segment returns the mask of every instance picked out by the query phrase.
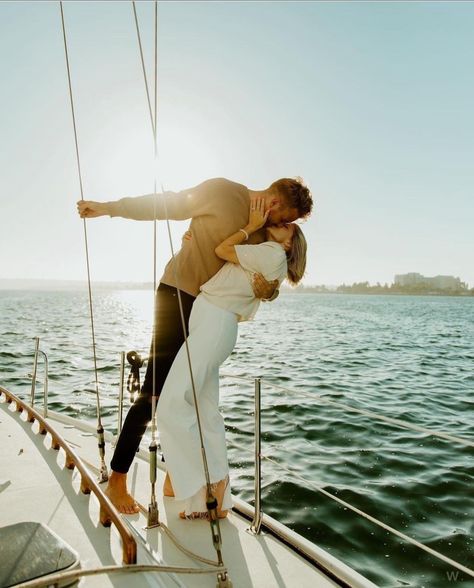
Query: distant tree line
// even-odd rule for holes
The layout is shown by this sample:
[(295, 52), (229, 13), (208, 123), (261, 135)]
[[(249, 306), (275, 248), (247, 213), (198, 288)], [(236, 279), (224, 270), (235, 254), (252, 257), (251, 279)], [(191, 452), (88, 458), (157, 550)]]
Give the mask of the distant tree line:
[(380, 284), (378, 281), (375, 285), (371, 285), (366, 281), (364, 282), (356, 282), (350, 285), (344, 284), (337, 287), (330, 287), (323, 285), (307, 286), (301, 285), (295, 288), (283, 287), (282, 290), (287, 292), (302, 293), (331, 293), (366, 294), (419, 295), (441, 295), (464, 296), (474, 296), (474, 288), (469, 289), (466, 283), (461, 283), (461, 287), (457, 288), (435, 288), (427, 284), (417, 284), (402, 286), (398, 284)]

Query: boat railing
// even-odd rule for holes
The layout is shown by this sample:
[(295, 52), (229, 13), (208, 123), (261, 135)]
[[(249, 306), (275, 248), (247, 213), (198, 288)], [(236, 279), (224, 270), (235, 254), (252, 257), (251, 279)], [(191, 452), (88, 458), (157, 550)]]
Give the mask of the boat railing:
[(39, 429), (38, 433), (42, 435), (50, 434), (52, 449), (58, 451), (61, 447), (65, 454), (65, 467), (70, 470), (77, 469), (81, 477), (81, 493), (88, 494), (93, 492), (99, 501), (101, 512), (101, 522), (106, 526), (114, 524), (122, 540), (123, 563), (128, 564), (136, 564), (137, 548), (135, 538), (127, 527), (119, 513), (102, 490), (77, 453), (46, 419), (28, 403), (22, 400), (0, 385), (0, 394), (5, 396), (7, 403), (15, 404), (17, 413), (25, 411), (27, 417), (27, 421), (31, 423), (37, 421)]
[[(437, 558), (467, 574), (474, 578), (474, 570), (440, 553), (361, 510), (324, 489), (324, 484), (318, 484), (308, 479), (279, 461), (261, 452), (261, 395), (264, 378), (253, 378), (255, 389), (255, 468), (254, 515), (249, 531), (259, 535), (263, 516), (261, 494), (261, 460), (264, 459), (272, 463), (292, 477), (298, 479), (310, 487), (355, 513)], [(348, 411), (362, 414), (370, 418), (382, 421), (389, 424), (423, 433), (466, 446), (474, 447), (474, 442), (469, 439), (449, 434), (396, 419), (381, 414), (334, 401), (316, 393), (310, 393), (288, 388), (265, 380), (265, 385), (278, 390), (308, 398), (314, 402), (315, 399)], [(221, 373), (222, 378), (242, 380), (248, 382), (253, 380), (249, 377)], [(229, 441), (231, 445), (246, 453), (253, 453), (249, 449), (233, 441)]]
[(34, 337), (35, 343), (35, 348), (33, 369), (33, 373), (28, 375), (31, 375), (32, 381), (30, 395), (30, 403), (31, 407), (34, 407), (35, 401), (36, 385), (37, 381), (38, 359), (39, 355), (42, 355), (44, 362), (44, 371), (43, 400), (43, 415), (46, 419), (48, 415), (48, 358), (46, 353), (40, 349), (40, 337)]
[(254, 382), (255, 394), (255, 419), (254, 452), (255, 462), (254, 485), (254, 516), (250, 526), (249, 531), (257, 535), (260, 534), (263, 513), (261, 507), (261, 378), (255, 378)]
[[(230, 444), (244, 452), (254, 454), (255, 463), (254, 482), (254, 502), (253, 517), (248, 531), (253, 534), (258, 535), (261, 531), (263, 516), (261, 492), (261, 477), (262, 459), (271, 462), (283, 471), (343, 506), (402, 539), (474, 578), (474, 570), (467, 567), (438, 552), (409, 536), (325, 490), (324, 486), (306, 478), (286, 465), (262, 452), (261, 443), (261, 396), (263, 383), (267, 386), (283, 392), (308, 398), (314, 402), (316, 400), (349, 412), (357, 413), (376, 420), (402, 428), (419, 432), (461, 445), (474, 447), (474, 442), (468, 439), (432, 429), (383, 415), (376, 412), (356, 407), (330, 399), (323, 395), (288, 388), (272, 382), (261, 377), (253, 378), (226, 373), (221, 373), (222, 378), (239, 380), (253, 383), (254, 389), (254, 451), (231, 440)], [(31, 408), (27, 409), (35, 412), (33, 406), (35, 398), (35, 385), (39, 352), (43, 355), (45, 363), (44, 404), (44, 416), (47, 417), (47, 379), (48, 369), (47, 356), (39, 347), (39, 338), (36, 337), (35, 355), (31, 396)], [(122, 424), (125, 365), (125, 352), (121, 352), (117, 434), (121, 432)]]

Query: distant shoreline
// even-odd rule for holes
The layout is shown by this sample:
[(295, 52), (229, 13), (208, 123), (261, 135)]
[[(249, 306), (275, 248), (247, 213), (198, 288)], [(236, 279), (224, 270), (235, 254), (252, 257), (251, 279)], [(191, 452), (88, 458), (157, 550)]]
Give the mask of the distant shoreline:
[[(454, 292), (448, 290), (442, 291), (398, 291), (394, 289), (374, 286), (370, 286), (364, 291), (353, 289), (349, 286), (301, 286), (294, 288), (284, 285), (281, 289), (281, 294), (325, 294), (348, 295), (358, 295), (411, 296), (441, 296), (474, 297), (474, 289)], [(86, 281), (80, 280), (14, 279), (0, 279), (0, 291), (76, 291), (87, 290), (88, 286)], [(115, 282), (100, 281), (91, 283), (93, 290), (100, 291), (125, 290), (152, 290), (154, 285), (150, 282)]]

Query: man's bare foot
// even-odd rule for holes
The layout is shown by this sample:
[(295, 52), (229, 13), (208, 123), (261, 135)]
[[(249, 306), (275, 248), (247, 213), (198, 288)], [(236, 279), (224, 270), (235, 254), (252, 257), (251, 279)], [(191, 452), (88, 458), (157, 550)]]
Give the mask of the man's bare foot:
[(113, 471), (112, 470), (105, 493), (109, 498), (119, 512), (126, 514), (134, 514), (139, 512), (139, 508), (138, 505), (131, 494), (127, 490), (127, 474), (118, 473)]
[(175, 496), (171, 481), (169, 475), (167, 471), (163, 487), (163, 492), (164, 496), (170, 497), (174, 497)]

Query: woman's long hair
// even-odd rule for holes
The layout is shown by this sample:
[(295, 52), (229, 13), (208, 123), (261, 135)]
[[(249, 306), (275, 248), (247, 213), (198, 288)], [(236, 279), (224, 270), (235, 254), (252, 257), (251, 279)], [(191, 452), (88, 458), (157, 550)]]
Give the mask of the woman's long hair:
[(290, 248), (286, 253), (287, 257), (287, 278), (291, 285), (295, 286), (302, 280), (306, 266), (306, 261), (307, 243), (303, 233), (299, 225), (295, 224), (292, 240)]

